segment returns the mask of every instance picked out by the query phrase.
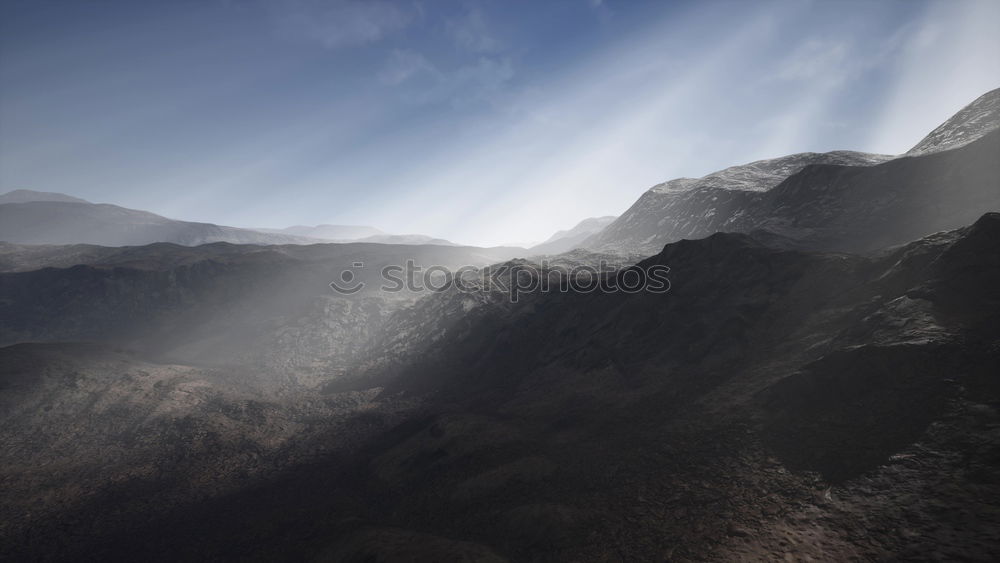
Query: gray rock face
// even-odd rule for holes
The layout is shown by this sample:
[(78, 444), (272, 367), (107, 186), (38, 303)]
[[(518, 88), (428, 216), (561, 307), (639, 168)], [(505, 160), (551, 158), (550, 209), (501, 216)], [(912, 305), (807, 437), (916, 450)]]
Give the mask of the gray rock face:
[(658, 252), (664, 244), (686, 238), (700, 238), (721, 230), (727, 221), (742, 211), (745, 205), (758, 194), (772, 189), (793, 174), (812, 164), (870, 165), (888, 161), (890, 156), (844, 151), (827, 153), (803, 153), (731, 167), (698, 179), (680, 178), (655, 186), (641, 196), (635, 204), (601, 232), (582, 241), (581, 246), (596, 251), (647, 254)]
[(720, 231), (745, 232), (761, 229), (795, 240), (809, 248), (853, 252), (867, 252), (917, 239), (935, 232), (954, 229), (971, 223), (984, 213), (1000, 209), (1000, 140), (1000, 131), (994, 131), (979, 139), (956, 149), (914, 157), (898, 158), (882, 164), (867, 167), (816, 165), (807, 167), (771, 190), (747, 201), (720, 226)]
[(978, 98), (944, 123), (935, 129), (905, 154), (908, 156), (915, 156), (957, 148), (972, 142), (984, 136), (1000, 127), (1000, 88), (989, 92)]

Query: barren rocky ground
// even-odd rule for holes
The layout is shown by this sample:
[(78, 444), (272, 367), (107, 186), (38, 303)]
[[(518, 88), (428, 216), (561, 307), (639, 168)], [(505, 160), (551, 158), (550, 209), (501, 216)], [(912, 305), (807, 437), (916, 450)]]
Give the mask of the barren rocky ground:
[[(514, 303), (487, 294), (470, 309), (461, 293), (432, 295), (391, 322), (377, 345), (397, 350), (389, 363), (360, 362), (355, 387), (369, 374), (379, 387), (337, 388), (274, 402), (228, 380), (224, 373), (145, 362), (114, 351), (17, 346), (5, 348), (5, 404), (39, 414), (50, 404), (61, 417), (5, 413), (24, 427), (4, 426), (7, 443), (30, 428), (37, 446), (11, 449), (5, 472), (7, 523), (4, 547), (8, 556), (62, 559), (243, 559), (536, 561), (955, 559), (988, 561), (996, 558), (1000, 445), (997, 325), (1000, 304), (1000, 217), (991, 213), (969, 227), (867, 257), (774, 249), (741, 234), (675, 243), (636, 267), (670, 263), (673, 288), (666, 294), (533, 293)], [(398, 329), (420, 321), (444, 328), (431, 334)], [(62, 452), (77, 464), (53, 472)]]

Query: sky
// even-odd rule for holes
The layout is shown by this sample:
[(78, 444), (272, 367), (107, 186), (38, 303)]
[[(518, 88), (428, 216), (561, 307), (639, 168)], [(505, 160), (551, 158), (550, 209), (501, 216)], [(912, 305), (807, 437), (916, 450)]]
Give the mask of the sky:
[(246, 227), (334, 224), (371, 225), (392, 233), (422, 233), (476, 246), (536, 242), (587, 217), (622, 214), (650, 186), (678, 177), (698, 177), (728, 166), (797, 152), (845, 149), (900, 154), (963, 106), (1000, 84), (1000, 2), (985, 0), (647, 2), (616, 0), (479, 1), (239, 0), (216, 1), (6, 0), (0, 2), (0, 193), (17, 188), (58, 192), (183, 219)]

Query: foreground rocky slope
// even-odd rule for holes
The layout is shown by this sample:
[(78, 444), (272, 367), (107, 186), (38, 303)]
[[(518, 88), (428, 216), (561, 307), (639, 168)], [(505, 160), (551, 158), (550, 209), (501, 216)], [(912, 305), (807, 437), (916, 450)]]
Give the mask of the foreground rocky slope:
[[(406, 421), (348, 447), (335, 431), (316, 438), (331, 452), (209, 502), (178, 505), (148, 522), (123, 523), (100, 518), (94, 533), (53, 553), (69, 559), (87, 557), (163, 560), (227, 557), (353, 561), (417, 559), (452, 560), (535, 560), (934, 559), (994, 560), (1000, 553), (996, 499), (1000, 497), (1000, 390), (995, 375), (1000, 372), (1000, 215), (988, 214), (968, 228), (940, 234), (870, 257), (776, 249), (736, 233), (677, 243), (637, 266), (670, 265), (670, 293), (527, 293), (515, 304), (492, 292), (474, 300), (460, 292), (433, 295), (395, 321), (402, 330), (422, 317), (436, 323), (433, 333), (391, 329), (376, 345), (397, 350), (390, 363), (357, 367), (383, 386), (367, 417), (380, 424), (403, 411)], [(14, 554), (41, 549), (13, 539)], [(114, 511), (113, 495), (102, 510)]]
[(253, 375), (237, 369), (223, 370), (147, 362), (125, 351), (99, 345), (60, 343), (56, 344), (21, 344), (0, 349), (0, 481), (5, 491), (0, 503), (0, 559), (19, 560), (28, 552), (35, 558), (56, 557), (96, 534), (127, 527), (160, 515), (165, 511), (240, 490), (298, 464), (308, 463), (324, 448), (314, 440), (325, 433), (335, 434), (341, 448), (373, 432), (380, 420), (363, 415), (373, 405), (374, 391), (306, 396), (263, 391)]

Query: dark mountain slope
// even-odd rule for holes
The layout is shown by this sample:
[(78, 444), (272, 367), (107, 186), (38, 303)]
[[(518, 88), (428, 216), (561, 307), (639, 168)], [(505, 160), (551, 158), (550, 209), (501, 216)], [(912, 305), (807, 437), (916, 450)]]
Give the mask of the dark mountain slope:
[(725, 221), (739, 214), (746, 202), (752, 201), (761, 193), (773, 188), (793, 174), (812, 164), (834, 164), (864, 166), (885, 162), (892, 157), (847, 151), (836, 151), (829, 153), (803, 153), (731, 167), (698, 179), (680, 178), (655, 186), (641, 196), (626, 212), (600, 232), (581, 242), (582, 247), (599, 251), (649, 255), (658, 252), (664, 244), (685, 238), (702, 238), (720, 230)]
[(970, 223), (986, 211), (1000, 210), (1000, 131), (995, 131), (974, 142), (957, 149), (915, 157), (904, 157), (873, 167), (853, 167), (826, 165), (808, 166), (770, 191), (745, 203), (740, 212), (721, 224), (721, 230), (743, 232), (758, 229), (768, 230), (797, 240), (815, 248), (863, 252), (907, 242), (934, 232), (954, 229)]
[(871, 258), (770, 248), (744, 235), (726, 234), (673, 244), (638, 266), (670, 265), (670, 293), (529, 293), (513, 304), (499, 291), (488, 294), (437, 294), (393, 316), (371, 357), (390, 357), (368, 373), (389, 382), (380, 401), (419, 401), (409, 421), (344, 456), (324, 458), (253, 488), (84, 545), (82, 554), (149, 556), (159, 560), (202, 554), (345, 561), (398, 560), (402, 553), (433, 553), (436, 559), (587, 560), (957, 559), (994, 560), (1000, 553), (996, 499), (1000, 497), (999, 385), (1000, 215), (989, 213), (970, 227), (932, 236)]
[[(895, 159), (877, 165), (849, 166), (833, 164), (809, 164), (768, 191), (755, 192), (725, 188), (701, 188), (666, 194), (665, 206), (659, 213), (663, 219), (638, 231), (622, 225), (630, 241), (641, 240), (638, 249), (650, 250), (655, 246), (682, 238), (698, 238), (717, 232), (748, 232), (764, 230), (795, 241), (803, 248), (862, 252), (906, 242), (937, 231), (953, 229), (969, 223), (985, 212), (1000, 208), (1000, 132), (994, 131), (975, 141), (953, 150)], [(624, 246), (594, 240), (583, 243), (589, 247), (629, 250), (631, 242)], [(600, 235), (615, 233), (613, 223)], [(646, 200), (640, 199), (635, 208), (648, 207)], [(661, 197), (647, 194), (642, 198)]]
[[(496, 306), (470, 325), (461, 320), (401, 371), (386, 393), (433, 393), (446, 414), (373, 459), (371, 468), (379, 480), (399, 488), (391, 523), (454, 532), (494, 545), (523, 546), (535, 524), (553, 528), (548, 538), (576, 538), (563, 545), (553, 539), (546, 547), (557, 560), (613, 558), (599, 549), (618, 549), (626, 559), (650, 559), (669, 549), (680, 559), (717, 548), (731, 557), (745, 547), (739, 538), (760, 538), (786, 526), (794, 536), (818, 526), (830, 539), (805, 546), (757, 545), (750, 558), (780, 558), (783, 551), (829, 559), (884, 557), (893, 553), (919, 553), (921, 541), (878, 535), (867, 547), (850, 536), (857, 513), (836, 508), (809, 490), (819, 486), (857, 506), (865, 502), (856, 487), (866, 479), (876, 479), (888, 494), (955, 478), (955, 486), (924, 490), (927, 501), (884, 498), (874, 526), (902, 525), (929, 536), (927, 543), (951, 557), (987, 558), (1000, 550), (1000, 537), (982, 528), (994, 520), (1000, 438), (993, 427), (1000, 355), (994, 344), (1000, 332), (1000, 261), (973, 257), (1000, 255), (1000, 216), (994, 214), (959, 232), (917, 243), (878, 259), (771, 250), (737, 234), (674, 244), (642, 265), (671, 264), (673, 287), (669, 295), (557, 294)], [(791, 507), (812, 505), (813, 514), (788, 522), (782, 517)], [(966, 516), (934, 513), (934, 505), (965, 506)], [(982, 446), (966, 455), (964, 432), (974, 435)], [(518, 524), (497, 531), (486, 526), (493, 518)], [(784, 473), (784, 469), (818, 471), (824, 480), (816, 481), (807, 473)], [(897, 453), (905, 468), (896, 479), (892, 461)], [(575, 534), (601, 528), (600, 540)], [(941, 533), (964, 539), (941, 544)], [(517, 504), (542, 499), (547, 508)], [(984, 523), (967, 530), (966, 517)], [(979, 409), (979, 419), (962, 414)], [(508, 551), (515, 560), (528, 553)]]

